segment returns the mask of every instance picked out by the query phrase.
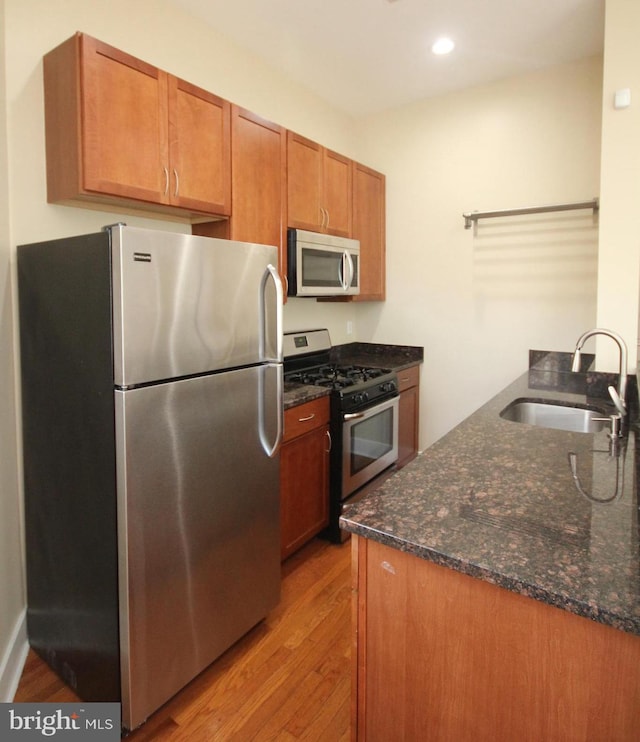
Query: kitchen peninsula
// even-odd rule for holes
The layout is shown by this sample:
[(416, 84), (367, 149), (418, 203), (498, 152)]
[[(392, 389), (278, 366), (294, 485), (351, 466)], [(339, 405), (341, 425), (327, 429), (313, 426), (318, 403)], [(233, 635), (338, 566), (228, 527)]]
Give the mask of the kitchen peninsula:
[(569, 374), (570, 354), (532, 353), (531, 369), (366, 498), (346, 509), (340, 525), (353, 535), (354, 574), (354, 721), (360, 742), (395, 738), (409, 740), (637, 740), (640, 727), (640, 548), (636, 478), (636, 433), (633, 429), (624, 441), (612, 443), (605, 431), (593, 434), (548, 429), (501, 419), (500, 412), (516, 398), (539, 398), (603, 405), (610, 374)]

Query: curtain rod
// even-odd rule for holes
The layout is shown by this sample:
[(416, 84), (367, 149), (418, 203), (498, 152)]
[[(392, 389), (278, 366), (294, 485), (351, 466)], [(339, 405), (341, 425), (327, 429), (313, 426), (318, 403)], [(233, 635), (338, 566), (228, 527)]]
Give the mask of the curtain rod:
[(465, 220), (465, 229), (469, 229), (474, 221), (483, 218), (501, 217), (559, 211), (586, 209), (592, 209), (595, 215), (599, 208), (599, 199), (595, 198), (589, 201), (532, 207), (481, 212), (477, 211), (464, 213), (462, 215)]

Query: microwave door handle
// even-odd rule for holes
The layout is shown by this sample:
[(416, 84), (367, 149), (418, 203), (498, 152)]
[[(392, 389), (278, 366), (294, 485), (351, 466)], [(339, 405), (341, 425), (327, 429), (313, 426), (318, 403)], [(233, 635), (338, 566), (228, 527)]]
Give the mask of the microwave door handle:
[(341, 274), (340, 281), (342, 290), (346, 292), (349, 286), (349, 279), (347, 278), (348, 254), (346, 250), (343, 253), (341, 263)]
[(347, 251), (345, 252), (349, 269), (349, 276), (347, 284), (347, 288), (351, 288), (354, 278), (354, 272), (355, 274), (353, 260), (349, 252)]

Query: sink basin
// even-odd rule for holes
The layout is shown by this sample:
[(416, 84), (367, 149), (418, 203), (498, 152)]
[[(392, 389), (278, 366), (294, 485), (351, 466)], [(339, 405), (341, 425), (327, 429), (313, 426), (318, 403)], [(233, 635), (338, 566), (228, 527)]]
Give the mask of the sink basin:
[(609, 427), (608, 418), (603, 420), (593, 418), (607, 418), (604, 414), (595, 409), (584, 406), (568, 406), (551, 401), (516, 399), (503, 409), (500, 415), (503, 419), (516, 422), (525, 423), (540, 427), (557, 429), (571, 432), (596, 433)]

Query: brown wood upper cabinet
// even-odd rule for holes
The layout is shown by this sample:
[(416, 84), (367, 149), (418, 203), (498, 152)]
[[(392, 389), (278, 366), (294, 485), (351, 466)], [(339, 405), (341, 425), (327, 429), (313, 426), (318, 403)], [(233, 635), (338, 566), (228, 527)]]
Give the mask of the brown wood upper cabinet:
[(232, 191), (233, 209), (231, 221), (231, 239), (279, 246), (281, 250), (286, 248), (286, 129), (234, 105), (232, 109)]
[(44, 57), (44, 73), (48, 199), (52, 203), (93, 201), (128, 205), (198, 217), (204, 214), (224, 216), (230, 214), (231, 200), (230, 155), (230, 103), (222, 99), (85, 34), (77, 33)]
[(360, 294), (349, 298), (354, 301), (381, 301), (385, 299), (386, 274), (386, 261), (385, 179), (384, 175), (354, 161), (353, 166), (353, 238), (360, 240)]
[(231, 106), (232, 213), (230, 219), (196, 224), (191, 228), (194, 234), (277, 246), (279, 251), (279, 269), (282, 276), (286, 276), (286, 129), (236, 105)]
[(287, 159), (288, 225), (292, 227), (341, 236), (352, 237), (352, 167), (349, 159), (295, 133), (287, 131)]

